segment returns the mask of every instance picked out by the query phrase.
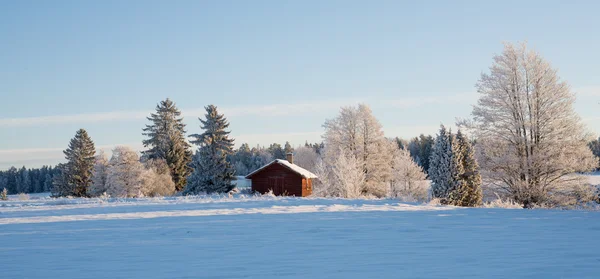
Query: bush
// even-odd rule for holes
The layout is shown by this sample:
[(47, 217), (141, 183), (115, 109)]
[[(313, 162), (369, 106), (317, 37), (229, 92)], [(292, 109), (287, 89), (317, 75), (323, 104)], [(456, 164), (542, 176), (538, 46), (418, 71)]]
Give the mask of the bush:
[(8, 200), (7, 193), (7, 189), (5, 188), (3, 188), (3, 190), (0, 194), (0, 200)]

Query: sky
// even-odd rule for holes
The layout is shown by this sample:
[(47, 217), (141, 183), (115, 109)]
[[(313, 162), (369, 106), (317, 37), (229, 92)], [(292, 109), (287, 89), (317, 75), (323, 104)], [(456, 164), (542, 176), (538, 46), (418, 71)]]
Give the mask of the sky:
[(183, 112), (188, 133), (201, 133), (198, 118), (204, 116), (204, 106), (214, 103), (229, 120), (231, 133), (237, 145), (246, 142), (253, 146), (290, 141), (293, 145), (321, 141), (324, 120), (335, 117), (341, 106), (368, 103), (382, 125), (386, 136), (408, 138), (422, 134), (435, 134), (440, 124), (451, 125), (459, 118), (468, 118), (477, 99), (476, 82), (492, 63), (492, 57), (502, 51), (503, 42), (525, 42), (550, 61), (577, 94), (576, 110), (594, 134), (600, 133), (600, 116), (597, 112), (600, 105), (600, 22), (598, 1), (322, 1), (231, 1), (154, 1), (150, 0), (56, 1), (0, 0), (0, 169), (16, 166), (36, 167), (65, 161), (62, 152), (78, 128), (85, 128), (99, 149), (108, 150), (117, 145), (127, 145), (142, 151), (142, 128), (149, 122), (145, 119), (160, 101), (170, 97)]

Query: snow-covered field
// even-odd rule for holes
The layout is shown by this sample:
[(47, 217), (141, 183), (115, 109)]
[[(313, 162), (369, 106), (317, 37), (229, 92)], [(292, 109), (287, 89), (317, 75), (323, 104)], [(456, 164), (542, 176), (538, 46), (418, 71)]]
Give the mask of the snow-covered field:
[(107, 200), (95, 199), (51, 199), (38, 195), (23, 201), (12, 195), (11, 200), (0, 202), (0, 278), (597, 278), (600, 273), (600, 211), (527, 210), (478, 208), (472, 209), (405, 204), (392, 200), (361, 200), (248, 197), (223, 198), (209, 197)]

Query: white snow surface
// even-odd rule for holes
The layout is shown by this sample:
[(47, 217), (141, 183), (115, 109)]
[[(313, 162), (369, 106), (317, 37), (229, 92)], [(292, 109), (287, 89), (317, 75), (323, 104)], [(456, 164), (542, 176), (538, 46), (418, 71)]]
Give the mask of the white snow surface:
[(133, 199), (53, 199), (39, 195), (27, 200), (19, 200), (14, 196), (8, 201), (0, 201), (0, 278), (597, 278), (600, 271), (600, 245), (597, 240), (600, 230), (600, 211), (534, 210), (483, 208), (462, 208), (400, 203), (394, 200), (360, 200), (274, 197), (237, 195), (233, 198), (214, 196)]
[(259, 172), (265, 168), (275, 163), (282, 165), (295, 172), (305, 178), (317, 178), (317, 175), (316, 175), (309, 171), (295, 164), (289, 163), (287, 160), (277, 159), (273, 161), (260, 168), (249, 174), (245, 177), (248, 177), (254, 174)]

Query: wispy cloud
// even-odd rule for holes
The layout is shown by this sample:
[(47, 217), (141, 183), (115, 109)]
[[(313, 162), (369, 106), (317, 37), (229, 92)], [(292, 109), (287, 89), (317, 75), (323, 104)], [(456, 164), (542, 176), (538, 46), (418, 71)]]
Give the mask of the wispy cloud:
[[(305, 115), (313, 113), (325, 111), (338, 110), (341, 106), (352, 105), (363, 102), (377, 104), (377, 107), (383, 107), (402, 108), (417, 107), (429, 104), (441, 104), (461, 102), (467, 102), (475, 100), (475, 93), (466, 93), (464, 94), (457, 94), (436, 96), (413, 97), (390, 99), (356, 98), (332, 100), (325, 100), (316, 102), (296, 103), (285, 103), (261, 105), (252, 105), (232, 107), (220, 107), (220, 110), (229, 117), (250, 116), (267, 116)], [(0, 127), (14, 127), (71, 124), (76, 123), (90, 123), (124, 121), (139, 120), (144, 119), (153, 111), (149, 110), (147, 111), (119, 111), (83, 114), (27, 117), (15, 118), (0, 118)], [(182, 116), (192, 118), (204, 116), (204, 108), (192, 108), (190, 109), (182, 109)]]
[(11, 127), (30, 126), (51, 125), (62, 124), (85, 123), (130, 120), (143, 119), (149, 115), (150, 111), (146, 112), (140, 111), (118, 111), (116, 112), (110, 112), (86, 114), (64, 115), (15, 118), (4, 118), (0, 119), (0, 127)]
[(573, 89), (573, 92), (575, 92), (578, 98), (579, 97), (600, 97), (600, 86), (587, 86), (585, 87), (580, 87)]
[[(57, 147), (55, 148), (37, 148), (15, 149), (8, 149), (0, 150), (0, 169), (6, 169), (12, 166), (17, 166), (26, 165), (29, 167), (38, 167), (42, 165), (54, 165), (64, 160), (64, 156), (63, 151), (65, 147), (61, 148)], [(110, 157), (111, 151), (114, 147), (123, 145), (132, 147), (135, 150), (142, 151), (142, 143), (131, 143), (129, 144), (113, 144), (96, 146), (97, 150), (105, 151)]]

